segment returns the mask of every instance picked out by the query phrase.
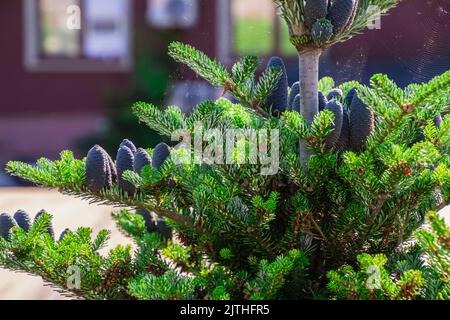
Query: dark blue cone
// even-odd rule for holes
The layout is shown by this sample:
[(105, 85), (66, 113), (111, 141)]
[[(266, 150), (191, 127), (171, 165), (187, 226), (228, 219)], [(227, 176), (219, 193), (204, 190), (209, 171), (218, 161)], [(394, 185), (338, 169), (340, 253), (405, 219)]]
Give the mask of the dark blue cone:
[(114, 162), (109, 154), (107, 154), (108, 168), (109, 166), (110, 172), (111, 182), (117, 182), (117, 170)]
[(325, 44), (330, 40), (332, 39), (333, 35), (333, 26), (329, 20), (325, 19), (320, 19), (313, 23), (312, 27), (311, 28), (311, 36), (315, 44), (321, 46)]
[(324, 95), (320, 90), (318, 93), (319, 107), (319, 111), (323, 111), (325, 107), (328, 102), (327, 98)]
[(71, 232), (71, 230), (67, 228), (60, 234), (58, 241), (59, 242), (61, 242), (67, 234)]
[(16, 221), (9, 215), (5, 213), (2, 213), (0, 216), (0, 237), (1, 237), (6, 240), (9, 240), (10, 236), (10, 231), (13, 227), (17, 226)]
[(271, 108), (273, 116), (278, 116), (285, 111), (288, 106), (288, 84), (287, 73), (285, 65), (282, 59), (278, 57), (272, 57), (268, 62), (267, 69), (276, 67), (281, 68), (282, 74), (275, 89), (272, 92), (267, 98), (266, 101), (267, 107)]
[(32, 225), (32, 224), (31, 220), (29, 216), (26, 212), (22, 210), (18, 210), (14, 215), (14, 220), (16, 221), (18, 226), (26, 232), (28, 232)]
[(147, 210), (141, 209), (137, 209), (135, 213), (141, 216), (142, 216), (145, 222), (145, 225), (148, 232), (155, 232), (156, 230), (156, 224), (153, 218), (153, 216), (151, 212)]
[(123, 146), (125, 146), (129, 148), (132, 152), (134, 154), (137, 150), (134, 144), (130, 140), (126, 139), (124, 139), (120, 145), (119, 148)]
[(334, 28), (334, 35), (340, 34), (348, 25), (351, 21), (355, 11), (356, 4), (356, 0), (334, 0), (329, 10), (327, 18), (330, 20)]
[(350, 89), (345, 98), (345, 101), (348, 108), (350, 107), (354, 96), (357, 91), (356, 88), (351, 88), (353, 89)]
[(335, 88), (337, 89), (332, 89), (327, 96), (328, 101), (329, 100), (342, 98), (343, 97), (343, 93), (342, 90)]
[(172, 238), (172, 229), (167, 226), (167, 225), (162, 218), (158, 218), (157, 216), (156, 221), (156, 231), (165, 238), (169, 239)]
[(327, 148), (330, 148), (335, 147), (340, 137), (343, 123), (343, 108), (340, 102), (337, 101), (333, 99), (333, 100), (329, 101), (326, 106), (325, 109), (331, 111), (334, 115), (334, 121), (332, 127), (333, 131), (331, 131), (328, 135), (325, 140), (325, 144)]
[(441, 115), (440, 114), (438, 115), (434, 118), (434, 124), (438, 129), (441, 125), (443, 120)]
[(294, 100), (292, 107), (292, 111), (296, 111), (296, 112), (300, 113), (301, 103), (301, 99), (300, 95), (297, 95)]
[(140, 174), (141, 174), (142, 169), (147, 165), (151, 165), (152, 162), (150, 157), (146, 150), (142, 149), (144, 148), (139, 148), (136, 152), (134, 156), (133, 167), (134, 172)]
[(315, 22), (319, 19), (325, 18), (327, 16), (328, 10), (328, 0), (307, 0), (305, 4), (304, 11), (304, 19), (305, 25), (309, 28), (311, 28), (314, 23)]
[(293, 103), (295, 98), (300, 92), (300, 86), (298, 81), (292, 85), (288, 100), (288, 104), (289, 110), (293, 110)]
[(121, 146), (118, 151), (116, 159), (116, 165), (118, 177), (118, 181), (119, 187), (130, 195), (134, 194), (135, 188), (131, 183), (123, 179), (122, 175), (125, 171), (129, 170), (133, 171), (133, 166), (134, 156), (132, 151), (126, 146)]
[[(54, 240), (54, 232), (53, 225), (51, 221), (49, 221), (48, 226), (47, 232)], [(47, 213), (45, 210), (40, 210), (42, 211), (38, 212), (34, 219), (34, 223), (36, 223), (39, 218), (44, 214)]]
[(164, 143), (159, 143), (155, 148), (152, 157), (152, 165), (153, 167), (158, 169), (164, 164), (165, 160), (169, 157), (170, 153), (170, 149), (168, 145)]
[(352, 101), (350, 113), (350, 140), (352, 148), (358, 151), (363, 151), (365, 143), (368, 137), (373, 133), (375, 126), (375, 121), (373, 112), (365, 105), (359, 97), (357, 93), (355, 93)]
[(106, 152), (99, 146), (97, 145), (89, 150), (86, 160), (86, 180), (87, 186), (90, 190), (94, 192), (98, 192), (104, 188), (110, 185), (110, 181), (111, 175)]
[(342, 152), (346, 151), (350, 149), (350, 130), (349, 115), (347, 110), (344, 106), (343, 109), (343, 122), (340, 136), (336, 145), (336, 149), (341, 152)]

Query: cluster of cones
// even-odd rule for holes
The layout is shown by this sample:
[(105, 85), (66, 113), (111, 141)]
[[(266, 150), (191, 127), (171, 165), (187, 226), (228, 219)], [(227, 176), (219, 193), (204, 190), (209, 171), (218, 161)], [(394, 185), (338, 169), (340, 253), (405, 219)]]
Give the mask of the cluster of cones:
[[(110, 188), (113, 183), (117, 183), (122, 190), (130, 196), (136, 192), (135, 187), (129, 181), (125, 180), (122, 176), (125, 171), (133, 171), (138, 174), (141, 174), (143, 168), (148, 165), (158, 169), (162, 166), (170, 154), (171, 150), (167, 144), (161, 143), (156, 146), (151, 157), (145, 149), (136, 147), (130, 140), (126, 139), (119, 145), (115, 163), (108, 153), (101, 147), (97, 145), (92, 148), (88, 153), (86, 160), (86, 179), (88, 188), (94, 192), (98, 192), (105, 188)], [(146, 210), (139, 209), (135, 212), (144, 218), (147, 230), (150, 232), (159, 232), (163, 237), (171, 238), (171, 229), (167, 227), (164, 221), (155, 214)]]
[[(372, 111), (362, 102), (355, 87), (349, 91), (345, 97), (340, 89), (332, 89), (326, 97), (320, 90), (318, 93), (319, 107), (319, 111), (328, 110), (332, 112), (335, 117), (331, 133), (327, 137), (325, 143), (328, 148), (334, 148), (338, 151), (356, 150), (359, 151), (363, 150), (367, 137), (372, 134), (375, 128), (375, 117)], [(273, 115), (278, 116), (285, 111), (295, 111), (300, 113), (300, 85), (297, 81), (289, 90), (286, 67), (283, 60), (278, 57), (272, 57), (267, 64), (267, 68), (272, 68), (277, 67), (283, 71), (276, 88), (266, 100), (266, 104), (271, 107)]]
[[(12, 216), (6, 213), (0, 214), (0, 236), (6, 240), (8, 240), (10, 236), (10, 232), (13, 227), (19, 227), (27, 233), (38, 220), (47, 211), (42, 210), (36, 214), (36, 215), (33, 221), (28, 214), (24, 210), (19, 210)], [(47, 233), (53, 238), (55, 234), (51, 222), (48, 223)], [(59, 236), (58, 241), (62, 241), (62, 240), (70, 231), (69, 229), (65, 229)]]
[(155, 148), (151, 158), (144, 148), (136, 148), (134, 144), (129, 140), (125, 139), (120, 145), (117, 154), (115, 163), (108, 153), (100, 145), (95, 145), (88, 153), (86, 160), (86, 180), (89, 191), (98, 192), (105, 188), (110, 188), (113, 183), (117, 182), (120, 188), (129, 195), (133, 195), (136, 191), (134, 186), (129, 182), (123, 179), (122, 174), (128, 170), (141, 174), (142, 169), (147, 165), (151, 165), (155, 168), (159, 169), (170, 155), (170, 149), (168, 145), (164, 143), (158, 144)]
[(342, 34), (353, 23), (357, 10), (357, 0), (306, 0), (304, 11), (304, 24), (309, 31), (313, 41), (317, 45), (322, 45)]

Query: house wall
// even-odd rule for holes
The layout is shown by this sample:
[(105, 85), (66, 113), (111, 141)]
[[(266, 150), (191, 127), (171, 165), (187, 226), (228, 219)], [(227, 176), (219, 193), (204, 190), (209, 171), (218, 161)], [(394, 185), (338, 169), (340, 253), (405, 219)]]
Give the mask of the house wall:
[[(23, 0), (0, 0), (0, 166), (9, 159), (31, 160), (42, 155), (52, 158), (56, 157), (59, 151), (68, 148), (76, 148), (75, 144), (78, 139), (96, 130), (101, 126), (105, 110), (105, 97), (108, 92), (120, 90), (131, 80), (130, 73), (110, 72), (106, 73), (90, 72), (30, 72), (25, 70), (23, 62)], [(214, 39), (215, 28), (214, 21), (215, 1), (200, 0), (201, 11), (197, 25), (192, 28), (178, 32), (177, 36), (180, 40), (188, 42), (213, 55), (215, 50)], [(146, 0), (132, 0), (134, 9), (133, 28), (140, 35), (142, 30), (152, 31), (145, 18), (146, 8)], [(193, 74), (183, 69), (178, 74), (184, 79), (194, 79)], [(159, 51), (161, 47), (166, 47), (167, 43), (150, 45)]]

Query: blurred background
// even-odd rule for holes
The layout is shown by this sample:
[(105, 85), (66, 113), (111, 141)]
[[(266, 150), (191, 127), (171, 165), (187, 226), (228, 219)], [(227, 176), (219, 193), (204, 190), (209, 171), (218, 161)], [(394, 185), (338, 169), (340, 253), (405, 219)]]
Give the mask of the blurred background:
[[(211, 87), (185, 68), (175, 64), (167, 55), (167, 45), (174, 40), (180, 40), (196, 47), (229, 66), (240, 56), (250, 54), (261, 56), (263, 65), (271, 55), (285, 57), (291, 84), (297, 80), (298, 69), (296, 52), (289, 42), (286, 28), (279, 17), (271, 0), (0, 0), (0, 212), (14, 213), (19, 207), (35, 213), (44, 208), (55, 214), (56, 226), (78, 227), (80, 222), (95, 228), (107, 228), (115, 230), (109, 218), (109, 208), (92, 208), (81, 202), (46, 191), (29, 188), (22, 189), (24, 183), (8, 176), (2, 169), (8, 160), (19, 160), (31, 163), (42, 156), (55, 160), (61, 150), (70, 149), (82, 158), (93, 144), (100, 144), (114, 155), (121, 140), (128, 137), (139, 146), (152, 147), (161, 141), (161, 137), (137, 122), (130, 111), (131, 104), (137, 101), (148, 101), (160, 106), (175, 104), (187, 112), (201, 100), (220, 97), (221, 91)], [(450, 0), (408, 0), (403, 2), (387, 16), (374, 23), (374, 29), (326, 51), (321, 60), (321, 76), (332, 76), (338, 84), (353, 79), (367, 83), (371, 75), (379, 72), (387, 74), (401, 86), (414, 82), (425, 82), (450, 68)], [(0, 298), (61, 298), (56, 293), (42, 288), (40, 281), (0, 271)], [(115, 231), (113, 241), (124, 241)]]

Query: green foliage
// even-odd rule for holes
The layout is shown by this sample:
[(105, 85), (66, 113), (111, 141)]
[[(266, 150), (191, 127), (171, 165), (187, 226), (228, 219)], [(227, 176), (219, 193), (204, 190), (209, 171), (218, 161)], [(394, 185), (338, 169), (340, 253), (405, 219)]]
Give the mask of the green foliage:
[(389, 262), (386, 256), (380, 254), (374, 256), (363, 254), (358, 256), (359, 271), (355, 271), (352, 266), (346, 265), (335, 271), (329, 271), (327, 275), (329, 279), (328, 288), (337, 299), (414, 299), (450, 300), (450, 292), (449, 269), (450, 271), (449, 248), (450, 230), (443, 219), (434, 212), (430, 212), (427, 216), (428, 227), (417, 230), (414, 235), (415, 244), (406, 246), (401, 250), (391, 255)]
[[(316, 115), (310, 126), (300, 114), (294, 111), (286, 111), (279, 117), (272, 117), (263, 102), (279, 78), (279, 69), (270, 69), (255, 82), (256, 57), (244, 57), (229, 71), (190, 46), (175, 43), (169, 48), (172, 57), (185, 63), (216, 86), (221, 86), (240, 100), (236, 104), (224, 98), (199, 104), (190, 115), (185, 115), (175, 106), (162, 111), (153, 105), (139, 102), (132, 107), (133, 113), (152, 129), (168, 137), (181, 130), (192, 139), (197, 134), (208, 135), (210, 129), (217, 130), (219, 138), (226, 136), (226, 130), (238, 130), (242, 135), (237, 137), (231, 153), (232, 161), (200, 162), (205, 156), (196, 154), (197, 150), (173, 148), (169, 157), (159, 169), (148, 165), (139, 172), (125, 171), (121, 177), (137, 188), (131, 197), (115, 183), (98, 191), (91, 191), (86, 182), (85, 160), (75, 160), (71, 152), (63, 152), (59, 161), (40, 159), (35, 166), (11, 161), (5, 169), (10, 173), (45, 187), (55, 188), (67, 194), (83, 197), (94, 202), (144, 210), (155, 214), (171, 228), (174, 237), (163, 237), (157, 231), (149, 230), (143, 217), (127, 210), (114, 213), (119, 229), (135, 243), (136, 251), (132, 258), (128, 248), (115, 249), (113, 256), (119, 257), (97, 271), (89, 269), (84, 276), (92, 279), (78, 295), (97, 298), (178, 299), (294, 299), (315, 297), (326, 289), (323, 280), (328, 273), (330, 278), (329, 293), (338, 298), (365, 299), (409, 299), (421, 297), (448, 297), (448, 284), (443, 283), (448, 264), (442, 256), (448, 236), (436, 221), (433, 232), (420, 231), (416, 236), (423, 249), (430, 256), (428, 269), (411, 268), (404, 262), (394, 263), (391, 258), (421, 227), (428, 211), (442, 208), (450, 203), (450, 115), (445, 115), (440, 126), (435, 126), (434, 117), (449, 111), (448, 89), (450, 85), (449, 72), (437, 77), (430, 82), (401, 89), (385, 76), (375, 74), (369, 87), (351, 81), (339, 86), (345, 95), (355, 87), (360, 98), (376, 116), (375, 130), (358, 150), (338, 151), (325, 144), (336, 120), (333, 112), (325, 110)], [(245, 136), (251, 129), (274, 137), (273, 129), (279, 132), (279, 168), (271, 175), (261, 174), (265, 167), (258, 153), (256, 161), (236, 161), (239, 148), (249, 153), (258, 143)], [(62, 273), (50, 278), (53, 266), (31, 265), (13, 250), (6, 241), (0, 240), (5, 267), (38, 273), (63, 288)], [(90, 234), (84, 230), (71, 245), (91, 248), (87, 265), (104, 262), (94, 254), (98, 245), (87, 245)], [(27, 241), (29, 246), (43, 246), (49, 253), (55, 244), (39, 232)], [(305, 166), (300, 165), (298, 148), (300, 139), (314, 152)], [(331, 78), (324, 78), (318, 87), (326, 94), (336, 85)], [(373, 269), (381, 275), (376, 289), (367, 286)], [(86, 252), (63, 248), (78, 258)], [(268, 155), (277, 153), (271, 143), (267, 143)], [(211, 141), (199, 141), (203, 151)], [(69, 233), (62, 243), (75, 237)], [(394, 271), (392, 264), (404, 272)], [(375, 253), (392, 255), (386, 258)], [(179, 163), (177, 157), (187, 162)]]
[(388, 259), (383, 255), (377, 255), (373, 256), (366, 254), (358, 256), (359, 271), (355, 272), (352, 266), (345, 266), (338, 270), (328, 272), (327, 276), (330, 280), (327, 288), (339, 299), (348, 299), (352, 300), (369, 299), (412, 299), (418, 296), (423, 282), (421, 271), (409, 270), (402, 274), (400, 278), (395, 280), (391, 279), (390, 275), (384, 267)]
[[(80, 228), (74, 232), (70, 232), (59, 242), (53, 240), (47, 232), (47, 225), (52, 219), (50, 215), (44, 213), (27, 233), (17, 227), (13, 228), (11, 237), (8, 242), (0, 238), (0, 265), (8, 269), (22, 271), (32, 274), (41, 276), (43, 280), (60, 290), (69, 294), (91, 299), (119, 299), (126, 298), (126, 279), (131, 276), (133, 272), (131, 264), (131, 247), (118, 247), (110, 251), (108, 255), (101, 255), (98, 251), (104, 247), (109, 238), (109, 232), (105, 230), (100, 231), (96, 237), (92, 238), (92, 230), (88, 228)], [(78, 287), (76, 280), (77, 276), (81, 280)], [(115, 273), (119, 270), (122, 274)]]

